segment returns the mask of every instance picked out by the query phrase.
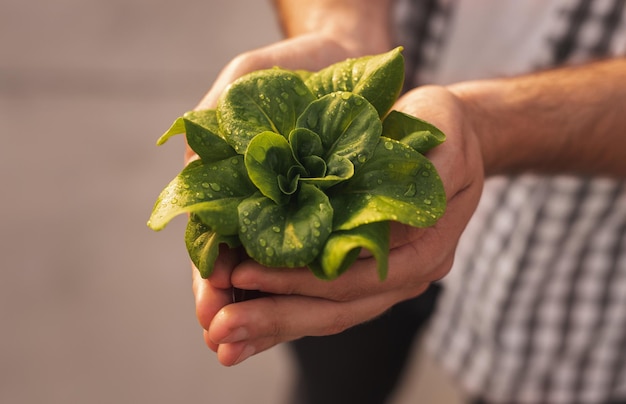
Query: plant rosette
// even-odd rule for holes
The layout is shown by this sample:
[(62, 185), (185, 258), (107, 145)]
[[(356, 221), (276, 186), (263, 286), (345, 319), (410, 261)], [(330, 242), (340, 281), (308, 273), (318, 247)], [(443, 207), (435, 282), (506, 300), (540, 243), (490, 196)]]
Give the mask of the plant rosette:
[(186, 166), (163, 190), (155, 203), (148, 226), (161, 231), (174, 216), (186, 213), (189, 219), (185, 235), (185, 243), (191, 259), (204, 278), (210, 276), (222, 242), (232, 248), (242, 246), (251, 258), (264, 265), (274, 267), (307, 267), (321, 279), (334, 279), (354, 263), (363, 247), (375, 257), (380, 278), (385, 279), (388, 268), (390, 220), (417, 227), (430, 227), (445, 213), (446, 197), (439, 175), (424, 153), (443, 142), (445, 135), (430, 123), (391, 109), (400, 93), (404, 76), (404, 62), (400, 47), (386, 53), (342, 61), (316, 72), (296, 71), (276, 68), (252, 72), (233, 82), (220, 97), (216, 109), (188, 112), (178, 118), (156, 144), (163, 144), (173, 135), (185, 133), (188, 146), (200, 157)]

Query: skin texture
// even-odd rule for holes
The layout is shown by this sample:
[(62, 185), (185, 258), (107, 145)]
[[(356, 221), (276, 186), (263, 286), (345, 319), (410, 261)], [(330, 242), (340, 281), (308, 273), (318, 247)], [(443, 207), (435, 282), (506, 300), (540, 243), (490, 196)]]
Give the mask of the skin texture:
[[(414, 89), (399, 99), (393, 108), (433, 123), (447, 135), (447, 141), (427, 154), (442, 178), (448, 201), (447, 213), (432, 228), (418, 229), (398, 224), (392, 224), (388, 278), (382, 283), (377, 276), (375, 260), (365, 252), (348, 271), (332, 282), (319, 280), (306, 268), (294, 269), (266, 268), (249, 259), (241, 251), (222, 248), (213, 273), (209, 279), (202, 279), (195, 268), (192, 272), (197, 315), (208, 347), (217, 353), (218, 360), (228, 367), (277, 344), (306, 336), (331, 335), (376, 317), (397, 303), (423, 293), (430, 283), (443, 277), (449, 272), (458, 240), (478, 204), (485, 175), (530, 171), (550, 173), (571, 172), (624, 178), (626, 174), (626, 114), (615, 105), (626, 105), (626, 89), (613, 83), (626, 83), (626, 62), (623, 58), (515, 78), (461, 83), (449, 87), (427, 86)], [(290, 38), (267, 47), (241, 54), (226, 66), (197, 109), (215, 108), (218, 96), (231, 81), (248, 72), (278, 65), (286, 68), (316, 70), (346, 58), (389, 51), (387, 1), (368, 2), (350, 1), (300, 1), (278, 1), (283, 29)], [(242, 289), (259, 290), (272, 295), (231, 305), (233, 286)], [(196, 157), (188, 149), (186, 162)], [(300, 24), (305, 15), (313, 16)]]

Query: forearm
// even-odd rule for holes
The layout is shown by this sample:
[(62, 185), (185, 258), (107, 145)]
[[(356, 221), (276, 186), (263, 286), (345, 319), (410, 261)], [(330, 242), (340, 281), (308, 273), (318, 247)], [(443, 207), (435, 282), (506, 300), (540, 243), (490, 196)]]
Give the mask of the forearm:
[(450, 86), (451, 90), (463, 100), (480, 141), (487, 175), (530, 171), (545, 173), (570, 173), (584, 175), (603, 175), (622, 178), (626, 178), (626, 84), (626, 58), (618, 58), (582, 66), (557, 69), (521, 77), (470, 82)]
[(390, 26), (391, 0), (274, 0), (283, 32), (286, 37), (291, 37), (313, 33), (319, 33), (342, 41), (356, 53), (379, 53), (389, 50), (391, 43)]

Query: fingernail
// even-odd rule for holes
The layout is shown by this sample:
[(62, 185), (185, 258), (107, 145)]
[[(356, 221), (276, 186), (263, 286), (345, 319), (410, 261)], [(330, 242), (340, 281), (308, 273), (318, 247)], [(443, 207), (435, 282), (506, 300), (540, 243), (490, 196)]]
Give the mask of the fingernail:
[(255, 348), (251, 345), (246, 345), (237, 359), (234, 364), (235, 365), (240, 363), (252, 356), (255, 352)]
[(249, 334), (246, 328), (242, 327), (240, 327), (231, 332), (219, 341), (219, 343), (232, 343), (242, 341), (248, 338)]

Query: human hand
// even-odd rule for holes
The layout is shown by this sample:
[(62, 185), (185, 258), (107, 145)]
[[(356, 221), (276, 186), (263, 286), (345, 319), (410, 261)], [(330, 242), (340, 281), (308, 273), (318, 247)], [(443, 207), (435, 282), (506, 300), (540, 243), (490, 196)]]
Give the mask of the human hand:
[[(347, 58), (379, 53), (388, 50), (369, 47), (361, 42), (329, 36), (319, 33), (312, 33), (281, 41), (269, 46), (241, 54), (224, 67), (212, 87), (195, 109), (199, 110), (215, 108), (220, 95), (229, 84), (244, 74), (257, 70), (278, 66), (288, 69), (301, 69), (315, 71)], [(208, 329), (208, 324), (220, 309), (232, 302), (232, 284), (230, 279), (232, 270), (239, 262), (247, 257), (239, 250), (230, 250), (224, 247), (220, 251), (219, 257), (210, 280), (201, 279), (197, 269), (192, 267), (193, 277), (193, 288), (196, 299), (198, 316), (202, 325)], [(198, 157), (188, 146), (185, 153), (185, 165)], [(208, 346), (217, 351), (217, 345), (211, 342), (209, 338), (205, 336)]]
[[(222, 250), (213, 274), (207, 281), (194, 270), (194, 287), (197, 315), (204, 330), (205, 341), (210, 348), (217, 352), (219, 361), (225, 365), (235, 365), (251, 355), (267, 349), (277, 344), (309, 335), (317, 336), (334, 334), (376, 317), (397, 303), (418, 295), (427, 289), (430, 283), (445, 276), (451, 267), (457, 242), (476, 206), (482, 189), (483, 169), (479, 145), (472, 126), (466, 118), (463, 103), (445, 88), (432, 86), (415, 89), (399, 99), (394, 108), (419, 117), (437, 125), (447, 136), (447, 141), (427, 154), (442, 178), (448, 201), (447, 213), (431, 228), (419, 229), (396, 223), (392, 224), (388, 278), (381, 282), (378, 277), (375, 258), (364, 254), (350, 269), (334, 281), (324, 281), (317, 278), (306, 268), (267, 268), (249, 259), (238, 250)], [(259, 290), (271, 295), (257, 299), (231, 304), (231, 287), (247, 290)]]

